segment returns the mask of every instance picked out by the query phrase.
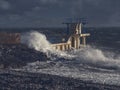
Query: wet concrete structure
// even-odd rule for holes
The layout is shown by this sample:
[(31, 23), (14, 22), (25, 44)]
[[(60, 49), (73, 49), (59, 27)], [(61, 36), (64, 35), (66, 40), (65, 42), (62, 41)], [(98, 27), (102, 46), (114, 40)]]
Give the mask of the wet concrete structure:
[(62, 50), (69, 50), (73, 48), (76, 49), (82, 48), (82, 47), (86, 46), (86, 37), (91, 35), (88, 33), (82, 33), (82, 25), (84, 25), (80, 22), (76, 22), (78, 23), (64, 23), (67, 24), (68, 29), (69, 29), (67, 34), (65, 38), (63, 36), (63, 40), (65, 40), (61, 43), (52, 44), (52, 47), (55, 49), (64, 51)]

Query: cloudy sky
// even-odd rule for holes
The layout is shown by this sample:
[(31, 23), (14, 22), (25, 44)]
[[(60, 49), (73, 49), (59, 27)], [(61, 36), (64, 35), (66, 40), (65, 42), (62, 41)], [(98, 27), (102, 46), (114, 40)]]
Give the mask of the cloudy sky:
[(65, 19), (70, 18), (76, 18), (83, 17), (87, 19), (89, 25), (92, 26), (120, 26), (120, 0), (0, 0), (0, 27), (55, 27), (63, 25), (61, 23), (65, 21)]

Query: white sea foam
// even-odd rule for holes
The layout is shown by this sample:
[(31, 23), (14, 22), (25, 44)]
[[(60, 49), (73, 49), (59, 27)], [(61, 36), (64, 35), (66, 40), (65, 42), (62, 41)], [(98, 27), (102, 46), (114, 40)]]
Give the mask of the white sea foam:
[(22, 43), (27, 44), (29, 47), (33, 48), (38, 51), (47, 52), (49, 49), (50, 51), (51, 46), (50, 48), (50, 44), (47, 40), (45, 35), (40, 33), (36, 31), (30, 31), (32, 32), (28, 32), (22, 35), (21, 39)]
[(45, 35), (36, 31), (30, 31), (32, 32), (28, 32), (23, 34), (22, 35), (21, 39), (22, 43), (27, 45), (31, 48), (33, 48), (38, 51), (46, 53), (48, 57), (54, 58), (50, 55), (54, 55), (53, 54), (59, 57), (70, 58), (73, 56), (71, 55), (69, 55), (65, 52), (58, 51), (54, 50), (51, 46), (51, 44), (47, 39)]
[(95, 66), (97, 66), (100, 67), (98, 66), (105, 68), (103, 67), (107, 68), (111, 68), (112, 69), (113, 68), (120, 69), (120, 59), (119, 55), (115, 55), (114, 53), (106, 52), (101, 51), (103, 50), (93, 48), (91, 47), (86, 47), (88, 48), (83, 48), (85, 49), (81, 51), (81, 50), (76, 51), (76, 52), (73, 54), (77, 56), (74, 58), (78, 60), (82, 63), (91, 64)]
[[(120, 74), (118, 73), (120, 69), (120, 56), (115, 54), (116, 53), (105, 52), (101, 50), (96, 48), (92, 48), (91, 46), (87, 46), (86, 48), (78, 50), (75, 50), (68, 52), (57, 51), (51, 48), (49, 43), (44, 35), (38, 32), (34, 31), (22, 35), (22, 42), (26, 44), (30, 47), (35, 49), (38, 51), (46, 53), (51, 60), (45, 61), (39, 61), (31, 63), (28, 63), (28, 65), (20, 69), (21, 70), (29, 72), (37, 72), (50, 74), (63, 76), (67, 77), (78, 78), (85, 80), (90, 80), (94, 82), (103, 83), (109, 84), (120, 85)], [(63, 60), (61, 62), (59, 59), (61, 56)], [(94, 71), (95, 70), (97, 71)]]

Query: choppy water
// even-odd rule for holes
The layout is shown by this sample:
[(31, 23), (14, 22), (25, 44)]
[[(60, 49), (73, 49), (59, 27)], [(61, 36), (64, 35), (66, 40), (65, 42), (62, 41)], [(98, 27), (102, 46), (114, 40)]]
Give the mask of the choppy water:
[(46, 54), (49, 59), (46, 61), (38, 61), (31, 63), (29, 63), (25, 66), (20, 69), (15, 69), (15, 70), (27, 72), (38, 73), (45, 73), (49, 74), (62, 76), (75, 78), (80, 79), (87, 81), (91, 81), (95, 83), (97, 82), (98, 83), (114, 85), (120, 85), (120, 48), (119, 50), (120, 42), (120, 32), (119, 28), (93, 28), (95, 29), (85, 30), (90, 33), (91, 33), (91, 37), (88, 38), (88, 45), (86, 48), (78, 50), (68, 51), (70, 52), (61, 51), (57, 51), (53, 49), (52, 49), (50, 45), (52, 40), (57, 40), (57, 38), (59, 38), (63, 35), (57, 34), (60, 33), (56, 30), (55, 30), (52, 32), (48, 30), (47, 31), (47, 35), (41, 33), (37, 31), (33, 31), (25, 33), (23, 31), (22, 36), (22, 43), (26, 44), (27, 45), (31, 48), (33, 48), (38, 51), (46, 53)]
[[(21, 39), (22, 43), (27, 45), (27, 46), (36, 50), (40, 52), (44, 52), (47, 55), (48, 59), (47, 61), (39, 61), (39, 60), (35, 62), (29, 63), (25, 66), (18, 69), (19, 68), (14, 69), (14, 70), (26, 72), (37, 73), (43, 73), (61, 76), (68, 77), (70, 77), (83, 80), (86, 81), (90, 81), (96, 83), (106, 84), (113, 85), (120, 85), (120, 41), (120, 28), (88, 28), (83, 31), (91, 34), (91, 36), (87, 38), (88, 45), (86, 48), (78, 50), (73, 50), (68, 52), (64, 51), (57, 51), (51, 48), (53, 47), (49, 46), (54, 42), (61, 39), (62, 36), (64, 36), (65, 30), (61, 29), (45, 29), (47, 30), (32, 29), (32, 31), (22, 29), (22, 31), (18, 30), (17, 32), (22, 32), (21, 33), (22, 35)], [(16, 32), (16, 31), (13, 30), (13, 32)]]

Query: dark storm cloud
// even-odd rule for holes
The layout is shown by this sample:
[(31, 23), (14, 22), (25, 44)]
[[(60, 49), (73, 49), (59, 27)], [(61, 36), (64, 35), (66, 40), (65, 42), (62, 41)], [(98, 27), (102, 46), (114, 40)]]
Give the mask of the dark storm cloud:
[(31, 26), (35, 27), (44, 26), (55, 26), (60, 24), (60, 22), (65, 21), (63, 20), (70, 17), (73, 18), (84, 17), (88, 19), (88, 21), (92, 26), (109, 25), (109, 26), (114, 25), (115, 27), (115, 25), (119, 26), (120, 24), (120, 14), (119, 10), (120, 6), (119, 7), (120, 1), (120, 0), (0, 0), (0, 26), (18, 26), (23, 27), (21, 26), (27, 27)]
[(0, 0), (0, 9), (6, 10), (9, 9), (11, 5), (10, 4), (10, 3), (4, 0)]
[[(111, 0), (77, 0), (74, 4), (72, 9), (71, 10), (71, 11), (73, 15), (73, 16), (78, 17), (86, 17), (90, 23), (92, 23), (94, 25), (105, 25), (109, 24), (110, 26), (111, 22), (110, 20), (112, 19), (115, 20), (115, 18), (120, 18), (119, 16), (119, 9), (120, 5), (119, 7), (120, 1), (118, 0), (113, 0), (115, 1)], [(117, 16), (119, 17), (114, 17), (114, 15)], [(117, 13), (118, 15), (116, 15)]]
[(58, 3), (58, 0), (40, 0), (38, 1), (45, 4), (46, 3)]
[(11, 5), (11, 9), (10, 9), (5, 13), (10, 14), (22, 14), (26, 11), (31, 10), (34, 6), (38, 5), (32, 0), (10, 0), (6, 2), (9, 2)]

